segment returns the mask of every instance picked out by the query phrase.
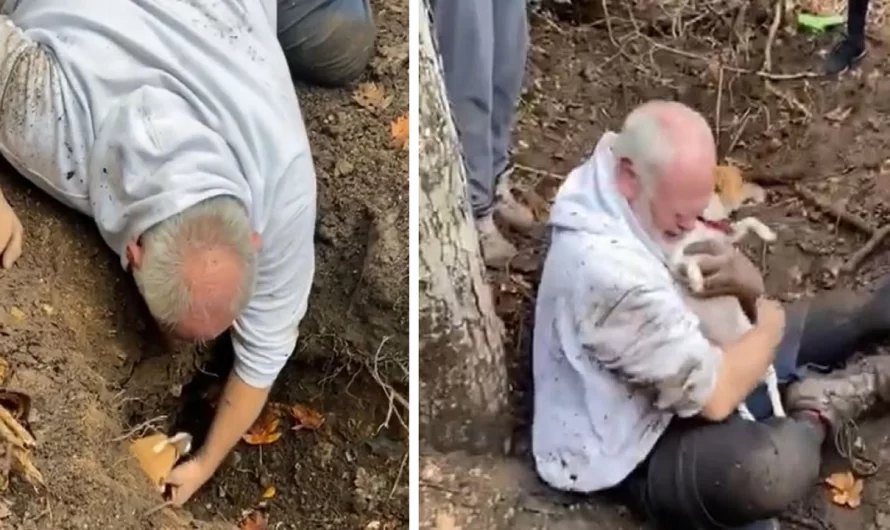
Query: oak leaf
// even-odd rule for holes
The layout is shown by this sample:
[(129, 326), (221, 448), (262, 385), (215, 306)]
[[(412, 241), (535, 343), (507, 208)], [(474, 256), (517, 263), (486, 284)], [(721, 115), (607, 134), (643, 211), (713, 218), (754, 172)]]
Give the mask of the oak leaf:
[(239, 523), (239, 530), (266, 530), (269, 528), (268, 521), (264, 514), (259, 511), (252, 511)]
[(290, 411), (292, 416), (297, 422), (293, 430), (318, 430), (325, 422), (325, 417), (319, 412), (305, 405), (297, 404), (292, 406)]
[(861, 499), (864, 487), (864, 483), (862, 479), (858, 479), (850, 471), (835, 473), (825, 479), (826, 484), (831, 487), (832, 502), (840, 506), (848, 507), (852, 509), (858, 508), (861, 504)]
[(407, 115), (403, 115), (395, 120), (391, 124), (391, 133), (395, 146), (403, 150), (408, 150), (409, 146), (409, 119)]
[(280, 429), (280, 413), (278, 407), (266, 406), (253, 425), (242, 438), (248, 445), (267, 445), (276, 442), (283, 434)]

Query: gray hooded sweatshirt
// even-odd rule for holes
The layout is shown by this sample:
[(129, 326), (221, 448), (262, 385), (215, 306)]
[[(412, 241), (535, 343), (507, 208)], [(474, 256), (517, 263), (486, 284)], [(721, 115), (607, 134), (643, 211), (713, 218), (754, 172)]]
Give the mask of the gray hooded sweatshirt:
[(722, 351), (711, 345), (699, 330), (699, 320), (685, 305), (682, 293), (665, 265), (663, 253), (640, 226), (615, 182), (616, 161), (610, 149), (616, 135), (606, 132), (591, 158), (570, 173), (557, 195), (551, 213), (551, 244), (546, 258), (537, 297), (533, 351), (534, 388), (533, 451), (539, 475), (555, 488), (586, 493), (615, 486), (645, 459), (674, 416), (688, 417), (699, 414), (713, 390), (722, 359)]

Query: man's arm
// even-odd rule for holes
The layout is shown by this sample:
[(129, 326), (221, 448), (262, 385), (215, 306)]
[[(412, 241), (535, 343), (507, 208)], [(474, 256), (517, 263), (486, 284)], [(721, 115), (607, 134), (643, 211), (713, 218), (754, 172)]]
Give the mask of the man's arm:
[(680, 295), (671, 286), (648, 286), (630, 283), (629, 278), (633, 271), (613, 271), (614, 280), (591, 297), (580, 307), (575, 303), (580, 341), (594, 360), (632, 385), (652, 390), (657, 408), (674, 410), (681, 417), (700, 415), (717, 422), (728, 417), (762, 379), (780, 339), (783, 326), (773, 315), (759, 321), (758, 325), (736, 343), (721, 349), (709, 343), (700, 330), (699, 320), (686, 306)]

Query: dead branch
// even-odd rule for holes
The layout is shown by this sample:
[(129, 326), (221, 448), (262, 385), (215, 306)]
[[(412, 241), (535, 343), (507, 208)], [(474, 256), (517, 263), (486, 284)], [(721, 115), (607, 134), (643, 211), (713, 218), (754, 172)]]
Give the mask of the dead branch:
[(887, 224), (874, 232), (868, 241), (857, 251), (842, 265), (841, 270), (846, 273), (851, 273), (856, 271), (861, 264), (886, 238), (890, 232), (890, 224)]
[(11, 442), (22, 448), (32, 448), (36, 446), (36, 441), (30, 433), (23, 427), (19, 421), (15, 419), (9, 411), (4, 407), (0, 405), (0, 420), (14, 435), (17, 439), (21, 441), (21, 445)]
[(874, 234), (875, 230), (869, 223), (858, 216), (832, 204), (817, 194), (801, 186), (794, 186), (794, 190), (798, 195), (824, 212), (832, 214), (835, 218), (849, 226), (865, 234), (870, 236)]

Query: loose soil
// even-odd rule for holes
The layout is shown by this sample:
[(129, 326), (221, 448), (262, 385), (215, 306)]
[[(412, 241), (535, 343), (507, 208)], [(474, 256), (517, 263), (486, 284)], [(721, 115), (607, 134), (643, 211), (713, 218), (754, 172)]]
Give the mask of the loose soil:
[[(201, 440), (228, 360), (223, 347), (197, 352), (165, 343), (146, 312), (131, 280), (121, 271), (118, 258), (105, 247), (90, 221), (66, 210), (18, 177), (7, 164), (0, 169), (3, 190), (23, 221), (26, 236), (25, 253), (17, 267), (0, 275), (0, 355), (12, 365), (8, 388), (29, 393), (33, 399), (31, 423), (39, 444), (34, 461), (46, 477), (47, 489), (35, 489), (15, 475), (0, 507), (0, 527), (31, 529), (116, 528), (125, 529), (235, 528), (246, 511), (263, 505), (271, 528), (407, 529), (407, 435), (395, 419), (386, 424), (389, 388), (407, 394), (407, 313), (408, 155), (391, 138), (390, 123), (408, 112), (408, 3), (403, 0), (374, 0), (379, 32), (377, 55), (362, 82), (376, 82), (392, 100), (370, 111), (353, 100), (353, 87), (342, 89), (297, 87), (317, 169), (319, 186), (316, 275), (310, 304), (296, 352), (273, 389), (273, 402), (306, 404), (326, 415), (320, 431), (287, 431), (277, 443), (260, 447), (241, 444), (215, 477), (181, 510), (164, 509), (145, 515), (163, 501), (128, 455), (127, 441), (143, 433), (187, 428)], [(260, 501), (269, 485), (277, 489), (273, 498)]]
[[(876, 39), (871, 42), (871, 52), (861, 68), (838, 80), (806, 76), (771, 81), (777, 91), (767, 91), (764, 78), (753, 73), (761, 68), (773, 9), (764, 2), (713, 2), (696, 12), (678, 9), (676, 18), (652, 3), (578, 1), (584, 9), (562, 9), (560, 13), (538, 12), (532, 18), (532, 50), (516, 130), (514, 156), (519, 168), (515, 190), (545, 221), (548, 207), (565, 174), (590, 155), (604, 130), (617, 130), (627, 112), (642, 101), (655, 98), (680, 100), (700, 110), (719, 131), (718, 142), (723, 161), (744, 168), (747, 178), (761, 182), (769, 191), (766, 203), (739, 212), (758, 216), (778, 231), (779, 241), (765, 250), (759, 245), (744, 249), (764, 270), (768, 292), (784, 300), (792, 300), (836, 286), (867, 288), (890, 270), (888, 244), (879, 245), (852, 275), (837, 274), (841, 264), (865, 244), (870, 232), (890, 222), (890, 163), (887, 137), (890, 130), (890, 65), (885, 44)], [(423, 528), (586, 529), (626, 530), (650, 527), (605, 498), (564, 495), (543, 486), (533, 473), (528, 438), (531, 403), (530, 347), (535, 290), (544, 242), (542, 232), (531, 238), (509, 235), (525, 253), (511, 271), (491, 271), (498, 312), (508, 329), (507, 348), (515, 391), (514, 414), (518, 421), (509, 457), (427, 454), (421, 469), (422, 521)], [(866, 422), (860, 432), (881, 469), (866, 481), (862, 507), (852, 511), (833, 506), (823, 486), (815, 486), (810, 497), (783, 516), (783, 528), (890, 529), (890, 452), (885, 441), (890, 437), (890, 417)], [(780, 29), (772, 49), (773, 72), (794, 73), (820, 69), (822, 55), (838, 36), (795, 35)], [(860, 217), (860, 227), (812, 203), (813, 196), (832, 207)], [(842, 463), (827, 457), (824, 474), (844, 468)]]

